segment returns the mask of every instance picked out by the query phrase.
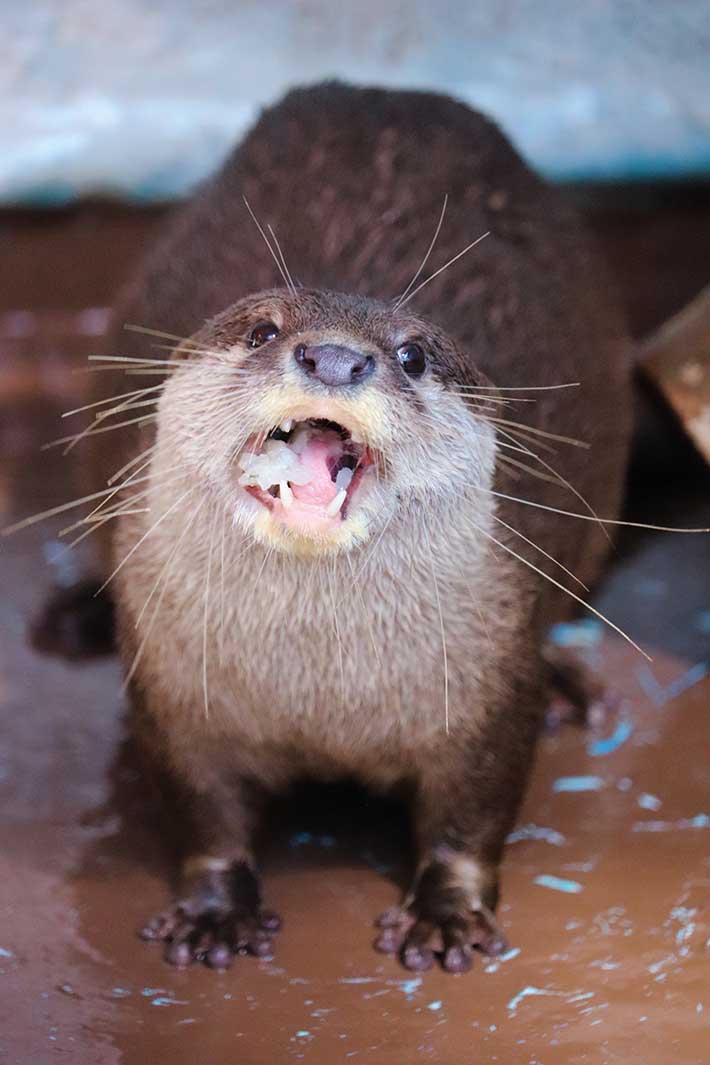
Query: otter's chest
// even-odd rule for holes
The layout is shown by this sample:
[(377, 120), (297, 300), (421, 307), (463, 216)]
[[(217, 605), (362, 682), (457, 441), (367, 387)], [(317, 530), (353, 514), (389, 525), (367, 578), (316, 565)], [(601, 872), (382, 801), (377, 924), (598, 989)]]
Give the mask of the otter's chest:
[(455, 721), (474, 719), (480, 704), (478, 696), (494, 644), (482, 631), (483, 614), (470, 589), (476, 574), (445, 582), (431, 573), (368, 567), (367, 557), (359, 563), (338, 560), (309, 565), (285, 559), (244, 566), (236, 575), (222, 574), (217, 566), (209, 590), (176, 589), (182, 605), (171, 613), (173, 661), (163, 651), (157, 667), (163, 671), (162, 683), (193, 719), (195, 728), (253, 743), (313, 749), (347, 764), (384, 746), (402, 751), (440, 738)]

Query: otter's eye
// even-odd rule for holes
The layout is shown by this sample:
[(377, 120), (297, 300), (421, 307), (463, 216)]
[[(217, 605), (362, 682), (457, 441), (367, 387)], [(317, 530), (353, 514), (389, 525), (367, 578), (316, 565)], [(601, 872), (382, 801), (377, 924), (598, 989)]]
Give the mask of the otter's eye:
[(257, 348), (270, 341), (274, 340), (279, 334), (279, 329), (272, 321), (262, 321), (253, 328), (249, 336), (249, 344), (251, 348)]
[(423, 374), (426, 368), (426, 357), (424, 351), (420, 345), (415, 343), (406, 343), (397, 348), (396, 353), (397, 358), (404, 371), (409, 375), (415, 376), (419, 376)]

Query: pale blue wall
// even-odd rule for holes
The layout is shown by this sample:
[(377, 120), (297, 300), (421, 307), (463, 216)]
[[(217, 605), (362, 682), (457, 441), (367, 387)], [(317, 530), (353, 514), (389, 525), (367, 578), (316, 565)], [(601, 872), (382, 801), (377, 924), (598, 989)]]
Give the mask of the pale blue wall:
[(710, 0), (592, 0), (564, 3), (547, 0), (438, 0), (367, 0), (346, 5), (329, 0), (0, 0), (2, 55), (0, 66), (0, 200), (7, 202), (61, 202), (82, 193), (110, 192), (145, 200), (180, 195), (212, 168), (259, 110), (292, 84), (335, 75), (353, 80), (445, 89), (483, 108), (499, 120), (534, 164), (554, 178), (620, 178), (710, 175)]

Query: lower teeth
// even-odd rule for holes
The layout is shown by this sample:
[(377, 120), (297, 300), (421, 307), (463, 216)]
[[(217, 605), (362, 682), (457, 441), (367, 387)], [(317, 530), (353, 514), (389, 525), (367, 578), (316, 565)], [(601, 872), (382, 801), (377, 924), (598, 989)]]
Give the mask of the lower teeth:
[(341, 489), (330, 503), (326, 510), (327, 517), (334, 517), (338, 514), (344, 503), (347, 495), (346, 489)]
[(289, 509), (293, 502), (293, 493), (287, 481), (279, 483), (279, 493), (281, 502), (285, 509)]

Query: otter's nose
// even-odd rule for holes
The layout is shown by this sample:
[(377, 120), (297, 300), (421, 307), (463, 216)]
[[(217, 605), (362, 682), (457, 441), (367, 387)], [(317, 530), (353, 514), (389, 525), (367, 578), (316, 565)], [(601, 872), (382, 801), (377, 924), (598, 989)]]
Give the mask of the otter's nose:
[(308, 375), (329, 386), (342, 386), (360, 383), (374, 371), (374, 361), (373, 357), (339, 345), (325, 344), (308, 347), (302, 344), (297, 346), (294, 352), (294, 359)]

